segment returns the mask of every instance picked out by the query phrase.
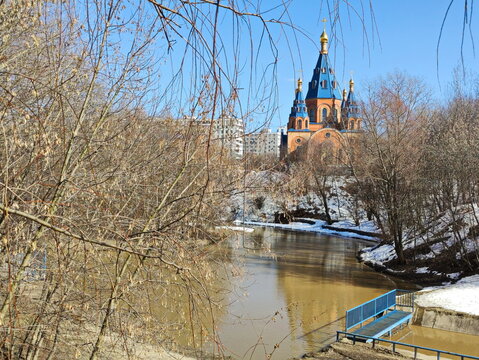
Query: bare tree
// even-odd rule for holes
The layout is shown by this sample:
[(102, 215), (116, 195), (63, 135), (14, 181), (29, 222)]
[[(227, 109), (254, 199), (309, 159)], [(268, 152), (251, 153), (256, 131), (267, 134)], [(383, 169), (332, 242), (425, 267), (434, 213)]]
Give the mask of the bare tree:
[(419, 161), (423, 154), (425, 136), (430, 114), (430, 110), (428, 106), (428, 94), (424, 86), (416, 79), (408, 77), (404, 74), (396, 73), (382, 79), (370, 87), (367, 93), (367, 99), (362, 110), (365, 133), (363, 137), (363, 147), (361, 155), (356, 159), (354, 170), (359, 179), (363, 194), (361, 199), (367, 199), (367, 208), (373, 209), (385, 233), (394, 245), (400, 263), (406, 262), (403, 249), (404, 231), (414, 223), (414, 218), (411, 214), (412, 202), (415, 193), (419, 170)]
[[(21, 1), (4, 3), (0, 8), (2, 47), (0, 70), (1, 161), (2, 217), (0, 316), (0, 353), (7, 358), (61, 358), (76, 352), (80, 357), (97, 358), (120, 338), (120, 350), (128, 352), (132, 347), (131, 339), (149, 339), (152, 333), (166, 333), (177, 326), (170, 318), (153, 324), (144, 298), (134, 295), (156, 289), (170, 306), (183, 297), (185, 311), (175, 320), (188, 330), (195, 348), (201, 346), (195, 336), (207, 327), (214, 330), (213, 308), (221, 302), (210, 293), (215, 285), (209, 282), (214, 266), (200, 250), (209, 242), (212, 226), (219, 218), (214, 206), (235, 182), (231, 171), (217, 168), (226, 164), (204, 133), (194, 125), (146, 115), (145, 103), (153, 78), (154, 53), (149, 46), (159, 34), (157, 18), (149, 18), (145, 6), (136, 7), (131, 23), (124, 23), (130, 10), (122, 1), (62, 2), (58, 3)], [(118, 37), (127, 32), (127, 40), (118, 41)], [(146, 326), (151, 332), (140, 330)]]
[[(220, 313), (229, 284), (221, 279), (228, 262), (208, 251), (208, 245), (219, 241), (213, 230), (223, 215), (218, 211), (225, 197), (238, 187), (243, 171), (213, 142), (213, 122), (218, 116), (238, 111), (240, 76), (244, 63), (242, 29), (247, 29), (249, 76), (261, 85), (248, 87), (251, 102), (240, 109), (244, 117), (256, 111), (274, 113), (277, 50), (269, 29), (270, 24), (288, 27), (287, 11), (278, 19), (267, 19), (255, 4), (248, 1), (223, 3), (218, 1), (150, 1), (136, 4), (125, 0), (27, 1), (0, 0), (0, 235), (0, 356), (9, 359), (65, 358), (74, 356), (95, 359), (116, 351), (122, 356), (132, 356), (134, 349), (142, 343), (171, 347), (181, 338), (197, 352), (206, 341), (219, 344), (215, 314)], [(226, 44), (218, 25), (227, 17), (234, 23), (232, 44)], [(174, 74), (169, 82), (162, 79), (162, 62), (173, 64)], [(272, 57), (267, 68), (256, 67), (256, 57), (266, 53)], [(260, 23), (257, 43), (252, 35), (251, 20)], [(193, 121), (179, 121), (183, 114), (195, 117)], [(212, 120), (208, 128), (200, 126), (201, 120)]]
[(436, 110), (435, 120), (430, 126), (421, 176), (425, 179), (423, 192), (428, 197), (424, 204), (424, 222), (433, 237), (432, 241), (450, 236), (453, 240), (452, 252), (449, 260), (453, 265), (463, 266), (470, 271), (477, 267), (478, 259), (477, 247), (471, 245), (477, 242), (477, 230), (478, 224), (477, 207), (478, 199), (477, 195), (478, 187), (478, 138), (475, 130), (478, 125), (479, 111), (477, 96), (477, 90), (465, 91), (457, 82), (454, 86), (456, 94), (447, 105)]

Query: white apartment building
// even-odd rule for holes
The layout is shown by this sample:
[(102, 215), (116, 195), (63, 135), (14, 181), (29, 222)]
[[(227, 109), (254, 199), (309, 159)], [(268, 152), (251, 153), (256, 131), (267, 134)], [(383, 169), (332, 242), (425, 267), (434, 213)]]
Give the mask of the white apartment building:
[(245, 137), (245, 153), (249, 153), (261, 155), (267, 154), (271, 154), (279, 158), (280, 153), (281, 135), (281, 128), (274, 132), (270, 129), (265, 129), (260, 132), (248, 134)]
[(213, 126), (214, 132), (214, 136), (215, 140), (220, 140), (221, 144), (224, 148), (228, 149), (232, 157), (239, 159), (243, 157), (244, 153), (244, 124), (243, 120), (232, 116), (227, 117), (222, 117), (215, 120)]
[[(232, 157), (238, 159), (242, 158), (244, 154), (244, 124), (243, 120), (233, 116), (224, 116), (213, 121), (213, 134), (212, 139), (215, 144), (222, 147), (227, 150)], [(194, 121), (200, 125), (205, 127), (205, 131), (212, 123), (211, 119), (200, 119), (193, 117), (185, 117), (181, 120), (189, 122)]]

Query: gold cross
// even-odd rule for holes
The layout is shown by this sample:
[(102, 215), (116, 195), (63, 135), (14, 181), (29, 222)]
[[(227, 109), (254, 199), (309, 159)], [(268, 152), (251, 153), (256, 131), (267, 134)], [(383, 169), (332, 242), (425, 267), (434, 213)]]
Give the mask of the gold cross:
[(324, 31), (326, 28), (326, 24), (327, 20), (328, 19), (324, 18), (320, 21), (322, 21), (324, 25)]

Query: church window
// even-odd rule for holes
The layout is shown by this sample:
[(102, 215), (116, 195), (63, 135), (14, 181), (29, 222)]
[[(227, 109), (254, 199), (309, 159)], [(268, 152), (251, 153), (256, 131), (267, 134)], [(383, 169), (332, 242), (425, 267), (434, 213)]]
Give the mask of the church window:
[(308, 120), (305, 120), (305, 128), (309, 128), (308, 127), (309, 123), (308, 125)]
[(331, 83), (333, 89), (337, 88), (336, 87), (336, 81), (333, 80)]
[(322, 121), (325, 122), (326, 122), (327, 116), (327, 110), (328, 109), (324, 108), (322, 110)]
[(322, 80), (321, 83), (322, 88), (326, 88), (327, 86), (327, 81), (326, 80)]
[(312, 88), (315, 89), (317, 84), (317, 82), (318, 81), (314, 80), (312, 82)]
[(322, 67), (324, 68), (321, 68), (321, 72), (324, 73), (326, 73), (326, 68)]
[(334, 69), (330, 68), (329, 69), (330, 74), (334, 74)]
[(296, 143), (300, 143), (301, 141), (300, 137), (299, 139), (298, 137), (296, 140)]
[(317, 66), (315, 69), (315, 73), (318, 74), (320, 70)]
[(325, 135), (326, 138), (330, 138), (331, 135), (328, 131)]
[(313, 123), (314, 121), (315, 123), (315, 111), (314, 109), (310, 109), (309, 112), (309, 117)]
[(302, 129), (302, 120), (298, 120), (298, 129)]
[(351, 120), (350, 123), (350, 129), (353, 130), (354, 130), (354, 124), (355, 126), (354, 120)]
[(337, 109), (335, 108), (333, 108), (333, 116), (336, 120), (337, 116)]

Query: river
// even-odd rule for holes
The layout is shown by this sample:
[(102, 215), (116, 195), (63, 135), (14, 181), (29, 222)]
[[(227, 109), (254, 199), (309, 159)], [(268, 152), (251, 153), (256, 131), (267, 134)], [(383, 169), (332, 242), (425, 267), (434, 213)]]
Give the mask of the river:
[[(220, 322), (219, 331), (224, 353), (236, 359), (264, 359), (271, 355), (273, 359), (287, 359), (317, 350), (329, 342), (337, 329), (343, 328), (345, 311), (353, 307), (395, 288), (411, 290), (418, 289), (416, 285), (375, 272), (355, 259), (359, 250), (373, 243), (366, 241), (307, 233), (290, 232), (273, 229), (256, 228), (253, 233), (238, 236), (232, 241), (233, 261), (246, 272), (237, 279), (229, 300), (228, 313)], [(394, 337), (403, 341), (478, 356), (479, 337), (410, 326)]]

